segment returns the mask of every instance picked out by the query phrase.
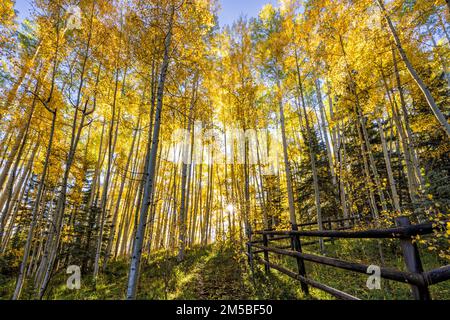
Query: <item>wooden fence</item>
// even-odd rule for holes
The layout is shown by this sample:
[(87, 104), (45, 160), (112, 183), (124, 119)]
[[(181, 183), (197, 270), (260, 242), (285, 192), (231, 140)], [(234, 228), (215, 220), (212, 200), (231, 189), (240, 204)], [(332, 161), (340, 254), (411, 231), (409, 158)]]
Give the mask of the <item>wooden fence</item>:
[[(309, 286), (322, 290), (340, 299), (353, 300), (359, 300), (358, 298), (349, 294), (309, 278), (305, 268), (305, 261), (366, 274), (369, 266), (362, 264), (319, 255), (303, 253), (301, 247), (319, 242), (317, 241), (301, 242), (300, 238), (317, 237), (321, 238), (323, 242), (332, 241), (344, 238), (361, 239), (398, 239), (400, 244), (405, 264), (408, 271), (403, 271), (382, 267), (380, 277), (398, 282), (410, 284), (413, 298), (417, 300), (431, 300), (429, 286), (445, 281), (450, 279), (450, 265), (424, 272), (417, 245), (412, 238), (418, 235), (432, 234), (434, 230), (432, 223), (412, 225), (407, 217), (396, 218), (396, 227), (391, 228), (361, 231), (346, 231), (356, 218), (331, 220), (325, 221), (323, 226), (329, 230), (298, 230), (298, 227), (288, 231), (261, 231), (253, 232), (252, 235), (263, 239), (249, 241), (247, 245), (247, 254), (250, 265), (253, 269), (255, 261), (264, 264), (266, 273), (269, 274), (272, 268), (300, 282), (302, 290), (307, 295)], [(294, 272), (274, 263), (270, 262), (269, 253), (295, 258), (297, 263), (297, 272)], [(270, 245), (284, 239), (290, 239), (290, 247)], [(331, 230), (333, 222), (341, 224), (335, 230)], [(315, 222), (301, 225), (302, 229), (315, 224)]]

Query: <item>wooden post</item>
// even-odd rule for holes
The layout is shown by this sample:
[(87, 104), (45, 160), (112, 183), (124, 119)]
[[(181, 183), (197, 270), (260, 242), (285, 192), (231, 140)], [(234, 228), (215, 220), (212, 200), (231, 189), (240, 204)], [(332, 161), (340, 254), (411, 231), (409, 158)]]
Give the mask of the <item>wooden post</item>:
[(332, 230), (332, 227), (331, 218), (328, 218), (327, 222), (327, 226), (328, 230)]
[[(328, 230), (332, 231), (330, 230), (332, 230), (332, 226), (331, 217), (329, 217), (327, 222), (328, 228)], [(330, 239), (332, 244), (334, 244), (334, 239), (332, 236)]]
[[(302, 253), (301, 244), (299, 235), (295, 234), (294, 234), (292, 235), (291, 236), (291, 245), (292, 249), (300, 253)], [(298, 272), (300, 276), (306, 277), (306, 270), (305, 266), (304, 261), (302, 258), (296, 257), (297, 264), (298, 268)], [(309, 294), (309, 290), (308, 286), (305, 282), (301, 281), (301, 288), (303, 292), (307, 295)], [(298, 231), (298, 226), (296, 225), (292, 225), (292, 230), (294, 231)]]
[[(267, 248), (269, 243), (267, 234), (263, 234), (263, 246)], [(266, 250), (264, 250), (264, 258), (268, 263), (269, 261), (269, 252)], [(270, 273), (270, 269), (269, 265), (265, 264), (265, 273), (268, 274)]]
[[(418, 273), (423, 273), (423, 268), (418, 249), (417, 244), (412, 242), (411, 238), (401, 238), (400, 241), (403, 255), (407, 269), (411, 272)], [(412, 285), (411, 284), (411, 288), (414, 299), (419, 300), (431, 300), (431, 298), (428, 287), (426, 284), (422, 286)], [(395, 220), (398, 227), (407, 227), (412, 225), (408, 217), (400, 217)]]

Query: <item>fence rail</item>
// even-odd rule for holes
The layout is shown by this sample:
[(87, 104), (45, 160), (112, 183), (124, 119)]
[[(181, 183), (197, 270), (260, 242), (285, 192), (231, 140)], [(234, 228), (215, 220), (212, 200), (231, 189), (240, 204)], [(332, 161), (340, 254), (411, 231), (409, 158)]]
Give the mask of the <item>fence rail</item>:
[[(384, 267), (380, 267), (380, 277), (386, 279), (411, 285), (412, 297), (417, 300), (431, 300), (429, 286), (445, 281), (450, 280), (450, 265), (424, 272), (417, 244), (411, 239), (418, 235), (432, 234), (435, 229), (431, 223), (412, 225), (407, 217), (396, 218), (396, 227), (385, 229), (378, 229), (362, 231), (350, 231), (328, 230), (312, 231), (294, 230), (282, 231), (266, 230), (252, 233), (263, 238), (247, 242), (247, 254), (250, 265), (253, 269), (255, 261), (261, 263), (265, 266), (265, 271), (268, 275), (272, 268), (294, 279), (300, 281), (302, 290), (307, 295), (309, 291), (309, 286), (322, 290), (340, 299), (359, 300), (356, 297), (307, 277), (304, 261), (365, 274), (370, 266), (361, 263), (346, 261), (340, 259), (302, 252), (302, 246), (314, 244), (318, 241), (301, 242), (299, 237), (319, 237), (324, 242), (333, 241), (340, 238), (363, 239), (398, 239), (400, 244), (407, 271), (402, 271)], [(296, 258), (298, 271), (296, 273), (284, 267), (271, 262), (269, 253)], [(346, 219), (328, 220), (326, 224), (330, 230), (332, 222), (345, 223), (349, 221), (355, 222), (355, 218)], [(290, 239), (290, 246), (272, 246), (268, 244), (287, 239)], [(310, 226), (314, 224), (308, 223), (299, 226)], [(263, 257), (258, 256), (263, 253)], [(349, 227), (341, 227), (346, 229)]]

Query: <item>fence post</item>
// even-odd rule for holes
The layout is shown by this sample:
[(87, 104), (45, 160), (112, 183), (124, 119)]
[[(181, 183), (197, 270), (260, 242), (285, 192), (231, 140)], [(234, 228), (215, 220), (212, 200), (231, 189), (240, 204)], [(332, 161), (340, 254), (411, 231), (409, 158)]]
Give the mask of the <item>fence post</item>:
[[(418, 249), (417, 244), (412, 242), (411, 238), (401, 238), (400, 242), (405, 263), (408, 271), (416, 273), (423, 273), (423, 268)], [(431, 298), (428, 287), (426, 284), (422, 286), (412, 285), (411, 284), (411, 288), (414, 299), (419, 300), (431, 300)], [(408, 217), (400, 217), (395, 220), (398, 227), (407, 227), (412, 225)]]
[[(291, 247), (296, 251), (300, 253), (302, 253), (300, 238), (298, 234), (292, 234), (291, 237)], [(297, 257), (296, 258), (298, 268), (298, 272), (300, 276), (306, 277), (306, 270), (303, 258)], [(309, 289), (307, 284), (302, 281), (301, 282), (301, 288), (303, 292), (307, 295), (309, 294)], [(292, 226), (292, 230), (294, 231), (298, 231), (298, 226), (293, 224)]]
[[(332, 226), (331, 217), (329, 217), (327, 222), (328, 228), (329, 232), (330, 231), (332, 230)], [(332, 236), (330, 239), (332, 244), (334, 244), (334, 239)]]
[[(264, 233), (263, 236), (263, 246), (267, 248), (269, 243), (267, 234)], [(264, 258), (268, 263), (269, 261), (269, 253), (265, 248), (264, 250)], [(270, 273), (270, 269), (269, 265), (265, 264), (265, 273), (268, 274)]]

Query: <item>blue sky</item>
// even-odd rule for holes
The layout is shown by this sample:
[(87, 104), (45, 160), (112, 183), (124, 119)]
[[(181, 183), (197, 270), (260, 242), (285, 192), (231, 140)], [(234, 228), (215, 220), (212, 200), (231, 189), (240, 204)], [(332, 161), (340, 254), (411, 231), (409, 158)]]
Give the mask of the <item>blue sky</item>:
[[(271, 3), (276, 6), (277, 0), (220, 0), (220, 4), (221, 8), (219, 12), (219, 22), (222, 27), (226, 24), (231, 24), (235, 20), (241, 15), (245, 15), (249, 18), (252, 17), (256, 17), (263, 6), (267, 3)], [(30, 4), (31, 0), (16, 0), (15, 8), (19, 13), (19, 18), (21, 19), (27, 16), (30, 8)]]
[(245, 15), (249, 18), (252, 17), (256, 17), (263, 6), (268, 3), (277, 4), (277, 0), (220, 0), (221, 9), (219, 12), (219, 22), (222, 27), (226, 24), (230, 24), (237, 19), (241, 15)]
[(15, 3), (15, 10), (19, 11), (18, 12), (18, 16), (20, 20), (29, 15), (29, 10), (31, 7), (31, 3), (30, 5), (31, 0), (16, 0)]

